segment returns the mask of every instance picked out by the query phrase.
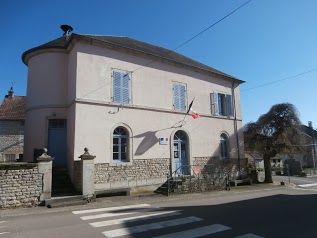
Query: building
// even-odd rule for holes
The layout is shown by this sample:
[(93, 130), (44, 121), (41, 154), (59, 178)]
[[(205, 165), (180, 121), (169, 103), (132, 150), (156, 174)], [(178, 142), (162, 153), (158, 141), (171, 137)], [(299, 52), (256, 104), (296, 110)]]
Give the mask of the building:
[[(25, 147), (25, 161), (33, 161), (34, 149), (47, 147), (50, 155), (54, 157), (53, 168), (66, 167), (73, 181), (76, 171), (76, 164), (85, 147), (89, 147), (89, 152), (95, 156), (95, 189), (99, 190), (124, 187), (135, 187), (160, 183), (165, 180), (168, 173), (189, 173), (185, 167), (189, 165), (209, 163), (216, 164), (222, 161), (237, 161), (244, 156), (241, 112), (240, 105), (240, 85), (243, 81), (179, 54), (160, 47), (125, 37), (86, 35), (74, 34), (70, 35), (66, 32), (64, 36), (25, 52), (21, 58), (28, 67), (28, 78), (26, 112)], [(187, 114), (190, 102), (194, 99), (193, 108), (202, 117), (195, 119)]]
[(10, 90), (0, 105), (0, 162), (11, 162), (23, 159), (23, 151), (24, 131), (25, 109), (25, 96), (16, 96), (15, 97), (12, 86)]

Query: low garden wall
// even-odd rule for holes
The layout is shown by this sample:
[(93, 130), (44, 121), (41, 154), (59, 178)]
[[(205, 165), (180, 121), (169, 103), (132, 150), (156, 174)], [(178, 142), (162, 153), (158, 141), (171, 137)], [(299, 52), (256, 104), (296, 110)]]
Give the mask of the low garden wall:
[(42, 191), (43, 183), (42, 179), (43, 175), (39, 172), (38, 168), (38, 164), (34, 163), (17, 163), (13, 162), (11, 163), (0, 163), (0, 208), (4, 208), (25, 207), (35, 206), (39, 204), (40, 196)]

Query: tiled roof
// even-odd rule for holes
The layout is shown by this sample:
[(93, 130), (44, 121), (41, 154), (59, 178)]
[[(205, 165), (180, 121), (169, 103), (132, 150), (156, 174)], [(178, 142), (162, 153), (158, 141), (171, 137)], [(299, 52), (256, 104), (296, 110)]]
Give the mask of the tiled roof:
[(72, 40), (76, 37), (84, 39), (100, 41), (98, 42), (103, 43), (110, 45), (120, 47), (129, 50), (134, 51), (167, 60), (200, 69), (220, 75), (228, 77), (234, 80), (239, 83), (245, 82), (206, 65), (198, 62), (182, 55), (167, 49), (150, 44), (136, 40), (126, 37), (107, 36), (87, 35), (72, 34), (67, 42), (65, 37), (61, 37), (49, 42), (39, 46), (31, 49), (23, 53), (22, 57), (22, 61), (27, 64), (25, 60), (26, 56), (31, 52), (43, 49), (66, 49)]
[(0, 107), (0, 120), (24, 120), (25, 118), (25, 113), (26, 107), (25, 103), (26, 101), (26, 97), (24, 96), (15, 96), (12, 98), (5, 97)]
[(313, 130), (309, 127), (305, 125), (301, 125), (303, 126), (301, 127), (303, 132), (308, 135), (311, 136), (313, 135), (311, 134), (314, 134), (314, 138), (317, 138), (317, 133), (316, 129), (313, 129)]

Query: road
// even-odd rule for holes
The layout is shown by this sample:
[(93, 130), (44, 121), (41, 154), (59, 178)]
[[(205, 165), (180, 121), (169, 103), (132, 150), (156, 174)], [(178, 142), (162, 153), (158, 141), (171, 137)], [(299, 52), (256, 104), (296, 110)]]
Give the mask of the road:
[(100, 198), (97, 202), (83, 206), (49, 209), (42, 207), (27, 209), (4, 211), (0, 211), (0, 238), (81, 238), (92, 238), (119, 237), (142, 238), (156, 237), (163, 238), (191, 238), (195, 237), (234, 238), (259, 238), (264, 237), (268, 238), (283, 237), (317, 237), (314, 218), (317, 213), (317, 190), (290, 187), (286, 186), (260, 185), (235, 187), (230, 191), (220, 191), (200, 194), (178, 195), (167, 197), (161, 196)]

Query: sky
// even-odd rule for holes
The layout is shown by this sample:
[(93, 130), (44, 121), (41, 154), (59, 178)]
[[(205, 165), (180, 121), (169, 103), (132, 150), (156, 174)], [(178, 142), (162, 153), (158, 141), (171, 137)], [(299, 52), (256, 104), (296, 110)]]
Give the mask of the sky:
[[(316, 103), (317, 75), (317, 0), (253, 0), (246, 5), (177, 50), (177, 52), (242, 80), (246, 81), (241, 87), (241, 101), (243, 124), (257, 120), (260, 116), (268, 111), (272, 105), (286, 102), (294, 104), (298, 109), (302, 123), (307, 125), (309, 120), (317, 127)], [(83, 34), (125, 36), (169, 49), (174, 49), (204, 30), (246, 2), (247, 0), (96, 0), (85, 1), (81, 0), (56, 0), (52, 1), (38, 0), (0, 0), (0, 25), (1, 29), (0, 38), (1, 53), (0, 62), (0, 99), (5, 96), (13, 83), (15, 95), (26, 95), (27, 79), (27, 66), (21, 61), (21, 55), (27, 50), (45, 43), (62, 36), (60, 25), (65, 24), (71, 25), (74, 29), (74, 33)]]

